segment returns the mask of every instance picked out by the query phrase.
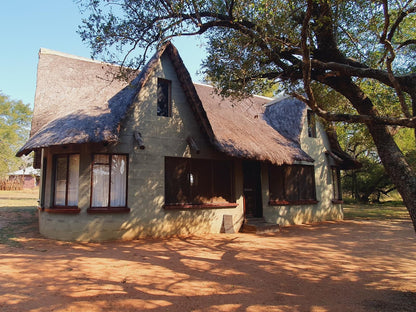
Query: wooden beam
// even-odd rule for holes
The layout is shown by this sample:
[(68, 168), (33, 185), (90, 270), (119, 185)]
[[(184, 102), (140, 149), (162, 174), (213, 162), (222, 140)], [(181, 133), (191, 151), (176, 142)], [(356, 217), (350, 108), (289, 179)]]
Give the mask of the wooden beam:
[(41, 167), (41, 149), (37, 149), (35, 150), (34, 151), (34, 157), (33, 164), (33, 168), (38, 169), (42, 168)]
[(194, 137), (188, 136), (187, 138), (187, 142), (191, 149), (192, 150), (196, 152), (196, 154), (199, 154), (200, 152), (200, 150), (198, 146), (193, 138)]
[(145, 147), (143, 139), (141, 133), (137, 131), (134, 132), (134, 137), (138, 144), (140, 149), (145, 149)]

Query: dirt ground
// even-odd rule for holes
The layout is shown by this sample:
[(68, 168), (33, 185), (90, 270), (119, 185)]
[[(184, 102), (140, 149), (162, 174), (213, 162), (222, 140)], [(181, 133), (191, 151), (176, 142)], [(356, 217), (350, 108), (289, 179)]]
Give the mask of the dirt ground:
[(161, 311), (416, 311), (416, 237), (409, 221), (345, 221), (284, 228), (281, 233), (260, 235), (248, 234), (223, 234), (195, 237), (139, 240), (127, 242), (92, 243), (70, 243), (44, 239), (37, 234), (36, 215), (25, 210), (5, 213), (0, 211), (0, 227), (7, 227), (0, 241), (0, 311), (138, 311), (142, 310)]

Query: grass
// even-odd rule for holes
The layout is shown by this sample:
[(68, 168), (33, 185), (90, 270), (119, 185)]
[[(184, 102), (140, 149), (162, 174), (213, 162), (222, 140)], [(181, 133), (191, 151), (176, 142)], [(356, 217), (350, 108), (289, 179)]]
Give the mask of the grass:
[(408, 212), (406, 208), (401, 201), (388, 201), (390, 202), (377, 203), (365, 204), (348, 202), (343, 205), (344, 215), (344, 219), (349, 220), (365, 219), (366, 220), (409, 220), (409, 216)]
[(23, 190), (19, 191), (6, 191), (0, 190), (0, 209), (4, 208), (17, 207), (37, 207), (37, 202), (39, 195), (39, 191), (36, 187), (36, 189)]
[(38, 196), (38, 189), (33, 190), (11, 191), (0, 191), (0, 244), (6, 244), (11, 246), (20, 247), (21, 245), (18, 240), (19, 237), (23, 235), (27, 236), (30, 233), (37, 233), (37, 224), (36, 211)]
[(27, 234), (32, 232), (37, 233), (37, 226), (36, 209), (32, 207), (33, 208), (17, 208), (13, 209), (13, 212), (9, 214), (11, 220), (6, 223), (6, 226), (0, 227), (0, 244), (5, 244), (16, 247), (21, 247), (21, 243), (19, 241), (19, 237), (24, 236), (28, 236)]

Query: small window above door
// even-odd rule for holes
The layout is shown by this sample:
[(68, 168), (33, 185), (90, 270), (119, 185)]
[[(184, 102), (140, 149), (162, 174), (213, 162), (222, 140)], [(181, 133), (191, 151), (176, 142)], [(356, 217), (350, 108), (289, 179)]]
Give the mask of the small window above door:
[(170, 117), (171, 117), (172, 113), (171, 112), (171, 81), (162, 78), (158, 78), (157, 87), (157, 116)]

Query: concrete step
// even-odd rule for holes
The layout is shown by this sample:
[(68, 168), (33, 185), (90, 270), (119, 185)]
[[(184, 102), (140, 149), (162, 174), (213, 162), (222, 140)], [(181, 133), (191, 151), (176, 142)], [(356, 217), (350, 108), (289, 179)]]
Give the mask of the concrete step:
[(253, 233), (257, 234), (272, 233), (280, 232), (280, 226), (277, 224), (269, 223), (264, 220), (264, 218), (249, 218), (244, 221), (244, 222), (240, 232), (247, 233)]

